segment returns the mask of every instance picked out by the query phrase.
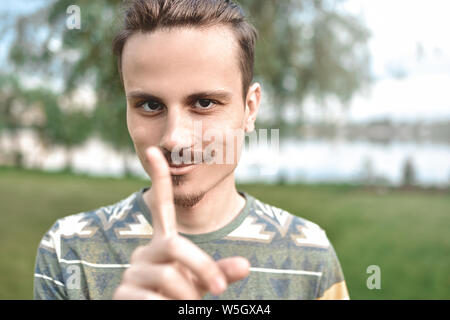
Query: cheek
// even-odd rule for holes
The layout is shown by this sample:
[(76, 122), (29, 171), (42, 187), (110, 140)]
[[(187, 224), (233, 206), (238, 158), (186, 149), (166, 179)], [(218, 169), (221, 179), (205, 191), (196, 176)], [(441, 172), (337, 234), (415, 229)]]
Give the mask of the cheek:
[(141, 152), (149, 146), (158, 144), (158, 127), (146, 119), (139, 117), (131, 112), (127, 112), (127, 124), (129, 133), (132, 140), (135, 146), (137, 152)]
[(215, 160), (212, 163), (219, 165), (227, 165), (236, 166), (239, 160), (242, 150), (243, 144), (245, 140), (245, 133), (242, 122), (242, 119), (235, 119), (234, 121), (215, 122), (215, 125), (206, 127), (203, 131), (203, 151), (205, 159), (211, 159), (212, 156)]
[(127, 126), (129, 134), (133, 141), (134, 141), (135, 130), (136, 126), (136, 120), (133, 115), (134, 114), (130, 111), (130, 107), (128, 105), (127, 108)]
[(238, 112), (236, 117), (230, 122), (229, 129), (228, 140), (224, 140), (224, 146), (227, 153), (226, 155), (228, 159), (228, 164), (231, 158), (233, 162), (232, 164), (237, 165), (241, 154), (243, 145), (245, 141), (245, 115), (242, 109), (242, 112)]

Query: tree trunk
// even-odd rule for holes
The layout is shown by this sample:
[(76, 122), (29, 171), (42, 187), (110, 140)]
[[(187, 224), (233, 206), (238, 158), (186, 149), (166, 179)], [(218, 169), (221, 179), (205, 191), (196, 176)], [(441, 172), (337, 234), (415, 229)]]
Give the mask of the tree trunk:
[(73, 154), (73, 149), (70, 147), (69, 146), (66, 150), (66, 161), (64, 167), (64, 171), (66, 172), (73, 173), (74, 171)]
[(126, 151), (122, 151), (123, 167), (123, 173), (124, 177), (128, 178), (133, 176), (133, 173), (131, 169), (130, 168), (128, 160), (128, 154)]
[(24, 167), (23, 155), (22, 151), (20, 147), (20, 132), (17, 131), (19, 130), (13, 130), (12, 134), (14, 143), (12, 150), (13, 156), (13, 163), (14, 167), (19, 168), (21, 168), (20, 169)]

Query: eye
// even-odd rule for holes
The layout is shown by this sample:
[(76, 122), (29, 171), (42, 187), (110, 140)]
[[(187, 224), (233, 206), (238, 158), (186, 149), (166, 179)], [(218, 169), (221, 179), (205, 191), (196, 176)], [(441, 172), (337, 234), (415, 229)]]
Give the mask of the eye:
[(144, 102), (139, 104), (138, 107), (142, 107), (146, 112), (155, 112), (161, 110), (163, 106), (159, 103), (155, 101), (146, 101)]
[(215, 101), (208, 99), (198, 99), (196, 103), (195, 102), (195, 107), (202, 109), (209, 109), (213, 107), (216, 104)]

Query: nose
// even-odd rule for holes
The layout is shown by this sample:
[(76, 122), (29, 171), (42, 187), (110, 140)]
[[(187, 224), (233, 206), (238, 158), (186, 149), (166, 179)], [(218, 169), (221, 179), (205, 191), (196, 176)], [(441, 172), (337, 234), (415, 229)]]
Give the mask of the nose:
[(176, 108), (168, 108), (167, 115), (165, 121), (164, 131), (160, 141), (160, 147), (171, 153), (178, 152), (181, 156), (182, 150), (191, 148), (193, 144), (193, 134), (192, 121), (189, 116), (184, 114), (182, 109)]

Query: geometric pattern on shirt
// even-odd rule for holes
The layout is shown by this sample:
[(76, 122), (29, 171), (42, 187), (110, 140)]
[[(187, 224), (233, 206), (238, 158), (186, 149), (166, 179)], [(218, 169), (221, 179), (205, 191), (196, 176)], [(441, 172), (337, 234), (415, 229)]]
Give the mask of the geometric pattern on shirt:
[(297, 225), (296, 228), (299, 233), (297, 234), (291, 234), (291, 238), (297, 246), (308, 246), (324, 248), (329, 248), (330, 243), (326, 235), (325, 231), (315, 224), (310, 222), (306, 222), (304, 226), (301, 225)]
[(239, 227), (238, 227), (225, 237), (226, 240), (238, 240), (254, 242), (270, 243), (275, 235), (275, 232), (265, 231), (266, 224), (262, 223), (256, 223), (257, 218), (252, 216), (247, 216)]
[(285, 236), (293, 219), (293, 216), (287, 212), (279, 208), (265, 204), (256, 199), (255, 200), (256, 206), (255, 211), (259, 216), (270, 223), (277, 228), (283, 238)]
[(84, 213), (74, 215), (63, 218), (58, 221), (58, 227), (54, 230), (49, 231), (50, 240), (44, 239), (42, 240), (41, 245), (46, 248), (55, 250), (58, 258), (62, 257), (61, 256), (61, 237), (70, 238), (76, 236), (83, 238), (89, 238), (93, 236), (98, 229), (98, 227), (87, 227), (92, 221), (92, 219), (83, 220), (87, 217)]
[(136, 195), (132, 193), (132, 195), (125, 199), (115, 204), (108, 206), (101, 207), (96, 213), (102, 223), (104, 230), (108, 230), (114, 223), (114, 222), (122, 220), (126, 217), (133, 205)]
[(153, 228), (148, 222), (144, 215), (140, 212), (135, 212), (137, 213), (132, 214), (132, 219), (133, 217), (134, 222), (126, 223), (124, 228), (115, 228), (114, 231), (118, 239), (135, 238), (144, 238), (148, 239), (152, 238), (153, 232)]

